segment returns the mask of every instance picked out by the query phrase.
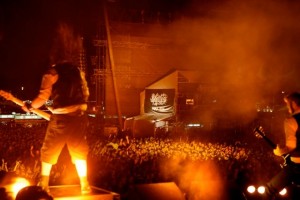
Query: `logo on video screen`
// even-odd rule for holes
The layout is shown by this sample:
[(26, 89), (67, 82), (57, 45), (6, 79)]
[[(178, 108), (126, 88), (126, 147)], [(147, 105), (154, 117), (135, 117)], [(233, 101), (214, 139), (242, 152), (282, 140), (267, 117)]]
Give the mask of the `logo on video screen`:
[(145, 96), (145, 113), (153, 112), (162, 113), (172, 113), (174, 110), (174, 105), (175, 89), (146, 89)]

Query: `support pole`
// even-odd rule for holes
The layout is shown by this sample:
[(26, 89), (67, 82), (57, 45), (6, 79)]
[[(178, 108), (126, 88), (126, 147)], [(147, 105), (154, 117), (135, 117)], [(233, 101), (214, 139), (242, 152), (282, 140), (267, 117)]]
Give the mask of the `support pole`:
[(108, 46), (109, 56), (109, 61), (111, 66), (113, 83), (115, 97), (116, 99), (116, 103), (118, 115), (119, 124), (121, 131), (123, 128), (122, 117), (119, 100), (119, 95), (118, 91), (116, 78), (115, 71), (114, 57), (113, 56), (112, 45), (110, 33), (110, 27), (107, 12), (106, 7), (104, 2), (104, 11), (105, 25), (106, 29)]

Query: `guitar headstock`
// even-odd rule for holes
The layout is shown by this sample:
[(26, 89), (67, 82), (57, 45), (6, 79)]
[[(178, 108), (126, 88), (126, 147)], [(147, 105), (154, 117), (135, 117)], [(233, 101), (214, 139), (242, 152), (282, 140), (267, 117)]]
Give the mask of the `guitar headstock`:
[(258, 138), (262, 138), (266, 136), (262, 126), (257, 126), (259, 127), (254, 128), (253, 132), (256, 137)]
[(1, 90), (0, 91), (0, 96), (1, 96), (7, 100), (12, 100), (14, 97), (11, 93)]

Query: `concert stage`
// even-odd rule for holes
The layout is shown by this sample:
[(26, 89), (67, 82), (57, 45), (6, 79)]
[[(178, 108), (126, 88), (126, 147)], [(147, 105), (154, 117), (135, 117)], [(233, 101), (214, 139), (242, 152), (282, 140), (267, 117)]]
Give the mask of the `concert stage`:
[(97, 187), (91, 186), (92, 192), (88, 194), (81, 194), (80, 187), (79, 185), (62, 185), (60, 186), (50, 186), (50, 192), (54, 200), (120, 200), (120, 195), (116, 193), (105, 190)]

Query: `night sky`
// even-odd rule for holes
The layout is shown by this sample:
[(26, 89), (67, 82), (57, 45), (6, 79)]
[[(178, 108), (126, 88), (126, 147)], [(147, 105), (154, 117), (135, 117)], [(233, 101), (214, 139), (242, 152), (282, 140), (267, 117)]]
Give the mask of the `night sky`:
[[(37, 92), (40, 81), (40, 75), (49, 63), (49, 53), (57, 26), (61, 22), (69, 24), (78, 33), (85, 38), (91, 38), (96, 36), (100, 21), (103, 17), (103, 0), (55, 0), (2, 0), (0, 3), (0, 64), (1, 68), (0, 83), (0, 88), (15, 93), (21, 94), (22, 98), (32, 98)], [(162, 1), (156, 0), (151, 1), (129, 0), (107, 0), (105, 4), (119, 6), (128, 9), (142, 9), (157, 10), (180, 9), (182, 5), (186, 5), (188, 1), (182, 0), (177, 0), (173, 1), (167, 0)], [(23, 86), (25, 91), (20, 91)]]
[[(202, 66), (213, 66), (220, 76), (216, 78), (234, 86), (238, 91), (245, 90), (245, 95), (249, 95), (249, 91), (263, 88), (273, 92), (281, 89), (300, 90), (300, 58), (299, 54), (300, 46), (300, 6), (299, 1), (291, 0), (240, 1), (236, 0), (172, 0), (107, 0), (107, 3), (119, 5), (126, 8), (158, 10), (185, 13), (187, 17), (174, 22), (169, 26), (174, 38), (179, 38), (178, 43), (182, 42), (182, 35), (190, 48), (185, 52), (187, 61), (187, 65), (196, 63)], [(15, 93), (19, 93), (23, 85), (25, 89), (21, 98), (30, 98), (37, 92), (40, 82), (40, 75), (49, 63), (49, 52), (58, 23), (62, 21), (69, 23), (84, 37), (94, 37), (97, 31), (98, 25), (102, 15), (101, 0), (21, 0), (1, 0), (0, 5), (0, 88)]]
[(37, 91), (40, 83), (40, 76), (49, 63), (49, 53), (58, 23), (62, 21), (68, 23), (84, 36), (89, 35), (94, 35), (97, 27), (97, 21), (99, 13), (99, 1), (77, 1), (65, 0), (59, 1), (19, 0), (15, 1), (5, 0), (0, 2), (0, 57), (1, 75), (0, 88), (11, 91), (15, 93), (19, 93), (23, 85), (25, 89), (22, 96), (30, 98), (31, 95)]

